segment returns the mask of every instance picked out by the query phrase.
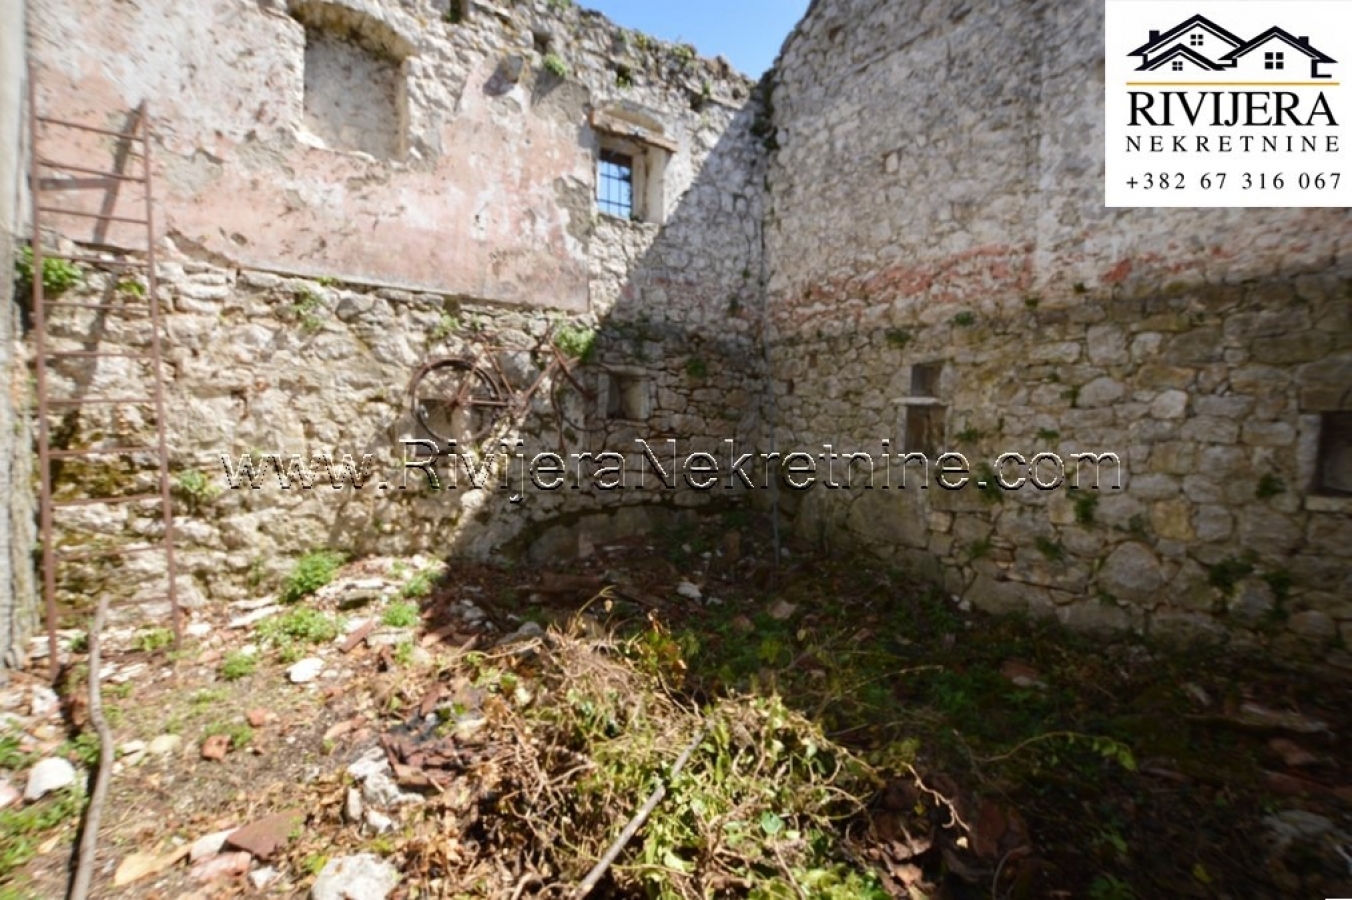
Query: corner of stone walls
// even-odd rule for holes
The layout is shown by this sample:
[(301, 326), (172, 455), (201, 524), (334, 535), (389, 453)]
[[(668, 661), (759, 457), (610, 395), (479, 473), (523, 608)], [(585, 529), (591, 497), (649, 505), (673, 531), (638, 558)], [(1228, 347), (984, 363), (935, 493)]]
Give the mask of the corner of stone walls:
[(20, 312), (23, 298), (14, 295), (14, 257), (20, 242), (6, 227), (0, 227), (0, 375), (6, 388), (0, 403), (0, 485), (4, 485), (4, 505), (0, 512), (0, 544), (6, 551), (0, 554), (0, 678), (4, 668), (18, 666), (24, 654), (24, 646), (36, 628), (38, 617), (33, 551), (36, 546), (34, 476), (30, 406), (30, 381), (21, 348), (22, 332)]

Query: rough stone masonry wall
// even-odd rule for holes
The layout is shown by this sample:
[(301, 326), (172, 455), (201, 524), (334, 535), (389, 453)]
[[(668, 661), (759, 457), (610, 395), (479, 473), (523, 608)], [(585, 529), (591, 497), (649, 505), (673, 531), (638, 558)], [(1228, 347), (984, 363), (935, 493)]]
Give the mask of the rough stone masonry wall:
[[(722, 62), (699, 59), (691, 51), (629, 33), (574, 5), (535, 0), (500, 6), (466, 0), (213, 0), (204, 4), (88, 4), (43, 0), (34, 5), (33, 43), (42, 109), (63, 118), (120, 129), (131, 111), (145, 101), (156, 124), (161, 228), (185, 251), (196, 248), (245, 267), (344, 278), (381, 285), (586, 312), (592, 295), (593, 193), (598, 135), (589, 125), (590, 110), (629, 105), (656, 122), (661, 137), (676, 147), (665, 178), (668, 202), (674, 205), (699, 175), (705, 158), (748, 97), (751, 85)], [(97, 136), (55, 144), (52, 151), (106, 162), (109, 141)], [(63, 199), (100, 210), (109, 198), (85, 194)], [(116, 225), (107, 231), (115, 239), (127, 234)]]
[[(34, 494), (31, 486), (30, 433), (27, 421), (29, 394), (28, 379), (22, 363), (18, 309), (11, 296), (13, 285), (9, 277), (0, 277), (0, 382), (6, 386), (0, 402), (0, 485), (4, 485), (4, 503), (0, 510), (0, 577), (0, 678), (6, 665), (13, 661), (12, 651), (21, 644), (33, 627), (36, 616), (32, 563)], [(25, 85), (24, 4), (21, 0), (0, 0), (0, 273), (11, 273), (19, 230), (21, 187), (26, 157), (22, 151), (20, 119)]]
[[(219, 456), (261, 455), (374, 454), (378, 471), (398, 484), (402, 437), (417, 437), (405, 392), (416, 366), (434, 356), (484, 353), (495, 342), (514, 385), (526, 386), (535, 373), (528, 350), (558, 321), (595, 328), (597, 346), (581, 377), (602, 399), (621, 382), (640, 396), (638, 418), (592, 409), (584, 434), (569, 437), (566, 451), (625, 450), (632, 484), (638, 483), (634, 437), (679, 437), (682, 454), (756, 432), (757, 352), (763, 172), (751, 84), (725, 64), (624, 30), (578, 7), (544, 2), (510, 4), (410, 2), (315, 4), (218, 0), (190, 13), (171, 3), (84, 10), (51, 0), (38, 4), (35, 29), (41, 104), (63, 118), (115, 126), (143, 99), (150, 101), (156, 133), (162, 303), (168, 314), (169, 440), (188, 597), (239, 597), (262, 589), (300, 553), (323, 546), (350, 552), (484, 554), (508, 544), (540, 552), (585, 550), (589, 542), (651, 525), (655, 517), (722, 498), (699, 492), (528, 491), (524, 504), (509, 504), (502, 492), (460, 490), (437, 495), (415, 490), (281, 490), (272, 469), (258, 491), (227, 488)], [(589, 123), (596, 110), (626, 113), (667, 149), (662, 223), (614, 219), (593, 209), (599, 133)], [(342, 73), (341, 56), (374, 50), (400, 58), (402, 149), (376, 145), (333, 126), (343, 104), (304, 109), (305, 84)], [(61, 542), (75, 551), (158, 533), (150, 512), (93, 506), (70, 518)], [(147, 486), (149, 460), (128, 455), (111, 471), (67, 463), (61, 473), (62, 497), (122, 493)], [(146, 327), (75, 310), (50, 329), (61, 342), (111, 349), (144, 346)], [(157, 563), (148, 555), (116, 570), (91, 564), (70, 567), (64, 586), (74, 596), (105, 585), (132, 596), (153, 594)], [(149, 435), (150, 409), (115, 420), (91, 412), (53, 424), (70, 447)], [(129, 390), (142, 374), (107, 360), (63, 370), (60, 388), (110, 395)], [(63, 299), (135, 302), (138, 288), (91, 266), (81, 287)], [(547, 406), (537, 401), (520, 434), (527, 453), (559, 449)], [(102, 140), (64, 144), (67, 159), (107, 164), (117, 147)], [(83, 242), (98, 237), (62, 220), (63, 238)], [(100, 243), (136, 243), (115, 231)], [(327, 146), (348, 139), (361, 149)]]
[(769, 343), (779, 449), (882, 451), (882, 438), (904, 449), (911, 396), (932, 393), (941, 404), (938, 449), (962, 450), (976, 466), (1005, 452), (1118, 452), (1126, 468), (1122, 491), (983, 491), (815, 489), (796, 498), (800, 533), (863, 546), (913, 564), (979, 607), (1057, 617), (1075, 626), (1185, 633), (1269, 634), (1322, 647), (1352, 641), (1352, 500), (1310, 495), (1322, 414), (1347, 407), (1352, 377), (1352, 279), (1346, 209), (1108, 209), (1103, 206), (1103, 5), (1097, 1), (963, 4), (917, 0), (818, 0), (784, 47), (772, 95), (779, 150), (771, 164), (767, 240)]

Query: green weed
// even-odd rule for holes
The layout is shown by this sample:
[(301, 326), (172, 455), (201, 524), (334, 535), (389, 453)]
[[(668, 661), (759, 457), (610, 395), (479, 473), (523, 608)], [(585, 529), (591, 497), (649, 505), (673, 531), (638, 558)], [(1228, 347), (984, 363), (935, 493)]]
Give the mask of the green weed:
[(1286, 487), (1282, 479), (1270, 473), (1265, 473), (1259, 480), (1255, 490), (1255, 495), (1258, 500), (1267, 500), (1285, 493)]
[(345, 561), (345, 555), (333, 551), (321, 550), (309, 553), (299, 559), (285, 581), (278, 598), (280, 602), (289, 604), (313, 593), (330, 582)]
[(0, 841), (0, 879), (4, 879), (35, 856), (40, 845), (52, 830), (67, 824), (73, 824), (83, 809), (85, 798), (83, 790), (77, 786), (66, 789), (34, 803), (0, 811), (0, 834), (6, 837)]
[(1065, 558), (1065, 551), (1061, 543), (1045, 536), (1040, 535), (1035, 538), (1034, 543), (1039, 552), (1048, 560), (1054, 562), (1062, 562)]
[(174, 634), (169, 628), (157, 627), (139, 632), (133, 637), (132, 648), (140, 652), (153, 653), (171, 646), (174, 642)]
[(552, 52), (545, 55), (542, 64), (545, 70), (559, 79), (566, 79), (569, 73), (569, 69), (567, 63), (557, 54)]
[(595, 329), (580, 325), (564, 324), (556, 329), (553, 336), (553, 341), (556, 347), (567, 357), (585, 363), (591, 360), (595, 347), (597, 336)]
[(1073, 502), (1076, 522), (1081, 525), (1087, 526), (1094, 523), (1099, 502), (1099, 496), (1095, 493), (1084, 493), (1076, 496)]
[(408, 602), (396, 602), (389, 605), (385, 610), (382, 617), (383, 625), (394, 628), (407, 628), (415, 626), (419, 623), (421, 618), (417, 604)]
[[(44, 294), (48, 299), (55, 299), (83, 281), (83, 269), (70, 261), (44, 255), (42, 267), (42, 283)], [(19, 293), (28, 293), (32, 291), (34, 271), (34, 254), (31, 246), (24, 246), (19, 251), (15, 260), (15, 276)]]
[(322, 644), (334, 640), (340, 632), (340, 625), (336, 619), (317, 610), (305, 607), (297, 607), (285, 613), (267, 618), (257, 624), (257, 635), (262, 642), (281, 648), (298, 644)]
[(203, 732), (204, 738), (219, 735), (229, 736), (231, 749), (239, 750), (245, 747), (252, 741), (254, 734), (253, 729), (245, 722), (229, 722), (217, 721), (209, 724)]
[(246, 653), (241, 651), (233, 651), (224, 658), (220, 667), (220, 676), (227, 681), (235, 681), (240, 680), (254, 673), (258, 664), (257, 654)]

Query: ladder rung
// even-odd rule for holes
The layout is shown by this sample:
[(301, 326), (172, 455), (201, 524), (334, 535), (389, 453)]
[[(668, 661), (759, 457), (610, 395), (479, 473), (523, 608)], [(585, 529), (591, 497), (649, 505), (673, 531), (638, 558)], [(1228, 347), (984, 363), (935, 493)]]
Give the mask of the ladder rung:
[(55, 307), (60, 308), (128, 312), (149, 313), (153, 310), (147, 305), (109, 304), (95, 304), (70, 301), (45, 301), (45, 306), (49, 308)]
[(70, 561), (76, 561), (84, 559), (129, 555), (166, 550), (166, 545), (137, 545), (124, 548), (114, 548), (80, 551), (72, 553), (66, 553), (59, 550), (55, 551), (55, 556), (61, 560)]
[(38, 187), (40, 191), (71, 191), (94, 190), (115, 190), (121, 182), (112, 178), (102, 177), (100, 178), (39, 178)]
[(144, 136), (135, 132), (121, 132), (55, 118), (43, 116), (37, 116), (38, 120), (45, 123), (101, 134), (133, 140), (144, 140)]
[(168, 594), (155, 594), (149, 596), (132, 599), (125, 601), (122, 605), (135, 607), (172, 600)]
[(67, 398), (49, 399), (45, 402), (49, 405), (73, 406), (90, 405), (139, 405), (154, 404), (157, 400), (153, 397), (148, 398), (90, 398), (86, 399), (74, 398)]
[(118, 455), (140, 453), (158, 453), (158, 448), (149, 446), (129, 446), (125, 447), (87, 448), (75, 450), (61, 450), (49, 451), (48, 455), (50, 459), (60, 459), (107, 455)]
[(148, 225), (151, 224), (143, 219), (136, 219), (124, 217), (56, 208), (39, 206), (37, 208), (38, 212), (56, 215), (64, 215), (108, 221), (119, 222), (131, 224)]
[(53, 500), (53, 508), (78, 507), (96, 505), (123, 505), (143, 502), (158, 501), (163, 498), (160, 493), (150, 494), (114, 497), (81, 498), (68, 500)]
[[(144, 177), (140, 176), (127, 175), (88, 168), (83, 166), (62, 162), (40, 157), (37, 161), (39, 165), (62, 171), (68, 171), (104, 177), (120, 181), (144, 182)], [(61, 179), (51, 179), (59, 182)]]
[(95, 257), (58, 253), (45, 250), (40, 252), (43, 257), (59, 258), (64, 260), (98, 266), (114, 266), (128, 268), (147, 268), (148, 264), (145, 260), (133, 261), (108, 260)]
[(46, 351), (43, 355), (49, 358), (122, 358), (150, 361), (154, 359), (153, 355), (122, 352), (84, 351)]

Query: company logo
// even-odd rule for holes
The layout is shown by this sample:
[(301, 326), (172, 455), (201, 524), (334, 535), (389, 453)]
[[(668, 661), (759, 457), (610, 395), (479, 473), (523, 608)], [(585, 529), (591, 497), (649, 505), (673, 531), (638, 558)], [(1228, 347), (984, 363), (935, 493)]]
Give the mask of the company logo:
[[(1352, 206), (1352, 136), (1345, 135), (1345, 123), (1352, 118), (1352, 92), (1344, 88), (1338, 63), (1352, 52), (1352, 0), (1293, 0), (1279, 4), (1207, 0), (1193, 4), (1195, 14), (1179, 21), (1177, 3), (1154, 0), (1108, 0), (1105, 30), (1105, 199), (1109, 207)], [(1167, 29), (1148, 26), (1173, 22)]]
[(1151, 30), (1148, 42), (1132, 51), (1130, 56), (1142, 58), (1137, 71), (1155, 71), (1163, 69), (1176, 73), (1230, 72), (1269, 78), (1281, 74), (1299, 75), (1302, 65), (1308, 64), (1309, 79), (1331, 78), (1330, 73), (1321, 71), (1322, 66), (1336, 62), (1333, 58), (1313, 47), (1308, 36), (1296, 37), (1280, 27), (1272, 27), (1247, 42), (1201, 15), (1195, 15), (1165, 32)]

